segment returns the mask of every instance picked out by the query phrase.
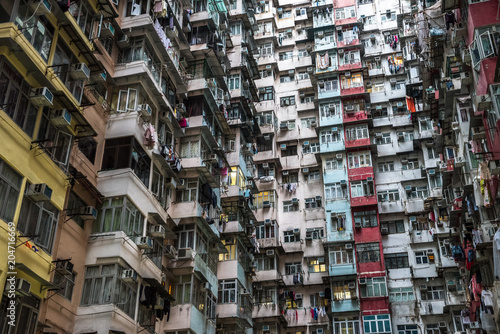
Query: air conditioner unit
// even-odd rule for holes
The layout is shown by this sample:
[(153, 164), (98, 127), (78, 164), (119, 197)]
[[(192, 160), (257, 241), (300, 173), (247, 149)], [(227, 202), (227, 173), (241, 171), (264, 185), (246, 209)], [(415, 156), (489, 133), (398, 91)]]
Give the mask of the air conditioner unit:
[(366, 285), (366, 278), (359, 278), (359, 285)]
[(193, 259), (195, 254), (195, 253), (192, 249), (188, 248), (189, 249), (179, 249), (178, 252), (178, 258), (186, 259)]
[(65, 109), (61, 109), (57, 110), (52, 110), (50, 120), (53, 125), (57, 127), (69, 127), (71, 124), (72, 119), (72, 115)]
[(340, 182), (341, 186), (346, 187), (347, 185), (347, 181), (345, 180), (341, 180)]
[(56, 272), (62, 275), (71, 275), (73, 272), (74, 264), (68, 260), (66, 261), (64, 261), (56, 262), (56, 269), (55, 267)]
[(392, 85), (396, 85), (396, 81), (397, 82), (395, 78), (391, 78), (390, 80), (390, 84)]
[(152, 108), (148, 105), (150, 104), (143, 104), (139, 105), (138, 109), (141, 114), (146, 117), (151, 117), (152, 113)]
[(70, 76), (75, 80), (88, 80), (90, 76), (90, 70), (86, 64), (84, 63), (78, 63), (72, 65), (70, 71)]
[(360, 222), (355, 222), (354, 226), (355, 224), (355, 228), (362, 228), (362, 223)]
[(324, 334), (324, 329), (320, 328), (317, 328), (316, 330), (316, 334)]
[(350, 104), (351, 105), (346, 105), (345, 108), (346, 111), (353, 111), (354, 109), (354, 105)]
[(419, 287), (420, 291), (427, 291), (428, 288), (427, 285), (420, 285)]
[(455, 166), (457, 167), (461, 167), (465, 166), (466, 161), (464, 157), (457, 157), (455, 160)]
[(381, 230), (381, 234), (383, 235), (387, 235), (389, 232), (387, 227), (382, 227)]
[(263, 136), (264, 140), (265, 140), (267, 141), (271, 139), (271, 135), (267, 134)]
[(411, 192), (412, 190), (412, 186), (411, 185), (407, 185), (406, 187), (405, 185), (405, 191), (407, 192)]
[(265, 332), (269, 332), (270, 330), (270, 326), (268, 325), (263, 325), (262, 327), (262, 331)]
[(288, 130), (288, 122), (281, 122), (280, 125), (280, 130), (286, 130), (284, 131)]
[(454, 121), (453, 123), (452, 121), (452, 128), (455, 132), (456, 131), (460, 130), (460, 125), (458, 121)]
[(293, 70), (289, 70), (288, 73), (290, 77), (293, 77), (295, 73), (295, 71)]
[(151, 236), (155, 238), (160, 238), (164, 239), (165, 237), (165, 229), (163, 226), (159, 225), (153, 225), (155, 226), (151, 226), (150, 231)]
[(323, 88), (325, 84), (324, 80), (319, 80), (318, 82), (318, 86), (321, 88)]
[(297, 198), (292, 198), (292, 202), (293, 204), (297, 204), (299, 201), (299, 199)]
[(296, 235), (300, 235), (300, 228), (294, 228), (293, 230), (293, 234)]
[(351, 289), (351, 290), (356, 288), (356, 286), (355, 282), (349, 282), (348, 284), (348, 288)]
[(315, 198), (316, 202), (320, 202), (322, 199), (322, 197), (320, 196), (316, 196)]
[(416, 222), (416, 216), (410, 216), (409, 219), (410, 222)]
[(339, 49), (337, 50), (339, 54), (344, 54), (344, 49)]
[(366, 181), (367, 179), (367, 183), (368, 181), (369, 183), (373, 182), (373, 177), (367, 177)]
[(481, 329), (481, 325), (480, 322), (470, 322), (470, 329)]
[(265, 219), (264, 222), (265, 226), (271, 226), (271, 219)]
[(186, 179), (179, 179), (179, 182), (177, 186), (178, 189), (185, 189), (187, 185), (187, 183)]
[(177, 256), (177, 249), (172, 245), (167, 245), (164, 247), (164, 251), (163, 253), (167, 258), (171, 259), (175, 259)]
[(266, 250), (266, 256), (271, 257), (275, 255), (275, 251), (273, 250)]
[(263, 169), (269, 169), (269, 163), (263, 163), (262, 166)]
[(430, 169), (427, 171), (429, 175), (435, 175), (436, 173), (435, 169)]
[(307, 67), (307, 71), (309, 74), (313, 73), (313, 67)]
[(283, 170), (282, 175), (285, 176), (289, 175), (289, 171), (284, 171)]
[(345, 244), (345, 248), (346, 250), (350, 250), (353, 249), (353, 245), (351, 244)]
[(163, 310), (165, 305), (165, 303), (164, 299), (158, 296), (157, 295), (156, 302), (154, 308), (154, 309), (158, 309)]
[(408, 160), (404, 158), (402, 158), (401, 161), (401, 163), (405, 165), (408, 164)]
[(338, 127), (332, 127), (332, 132), (337, 133), (339, 131)]
[(376, 61), (380, 61), (381, 59), (381, 58), (379, 55), (378, 57), (374, 57), (375, 62)]
[(53, 104), (53, 100), (54, 96), (52, 92), (46, 87), (41, 87), (43, 88), (37, 88), (32, 91), (30, 97), (30, 101), (38, 107), (43, 106), (52, 106)]
[(345, 74), (346, 77), (351, 77), (351, 72), (350, 71), (346, 71)]
[(28, 190), (26, 194), (29, 198), (36, 202), (46, 201), (50, 201), (52, 194), (52, 189), (48, 186), (46, 184), (42, 183), (43, 184), (34, 184), (30, 185)]
[(323, 38), (324, 36), (324, 32), (322, 31), (318, 31), (317, 34), (318, 39), (319, 38)]
[(286, 150), (287, 149), (287, 145), (285, 144), (281, 144), (280, 147), (281, 150)]
[(339, 160), (343, 160), (343, 155), (341, 154), (336, 154), (336, 159)]
[(403, 103), (402, 102), (398, 102), (397, 104), (396, 102), (396, 106), (399, 108), (402, 108), (403, 107)]
[(136, 237), (135, 242), (139, 249), (152, 249), (153, 247), (153, 241), (150, 237), (144, 236), (146, 237)]
[(448, 239), (444, 239), (443, 242), (444, 245), (449, 245), (450, 244), (450, 240)]
[(295, 28), (297, 31), (301, 31), (302, 30), (302, 26), (300, 25), (296, 25)]
[(249, 290), (245, 288), (241, 288), (240, 291), (240, 295), (250, 295), (250, 291)]
[(309, 145), (309, 141), (304, 141), (303, 144), (304, 147), (308, 147)]
[(311, 127), (316, 127), (317, 125), (316, 121), (315, 120), (310, 122)]
[(115, 29), (111, 23), (112, 22), (107, 22), (102, 25), (100, 33), (100, 37), (104, 38), (109, 37), (113, 37), (115, 33)]
[(302, 173), (306, 175), (309, 174), (309, 168), (302, 168)]
[(126, 282), (132, 283), (137, 281), (138, 276), (136, 271), (132, 269), (123, 269), (121, 272), (121, 279)]
[(33, 0), (35, 1), (30, 1), (29, 4), (31, 8), (35, 13), (33, 14), (40, 15), (46, 15), (50, 13), (52, 8), (52, 6), (49, 0)]
[(270, 201), (263, 201), (263, 208), (270, 208), (271, 206), (271, 205)]
[(375, 137), (380, 139), (381, 137), (382, 139), (382, 133), (378, 132), (379, 133), (375, 133)]
[(301, 293), (296, 293), (295, 295), (295, 299), (301, 300), (302, 298), (303, 300), (303, 294)]
[[(31, 283), (24, 279), (20, 278), (19, 278), (15, 280), (15, 294), (18, 295), (26, 296), (30, 294), (31, 288)], [(6, 284), (6, 288), (8, 285), (9, 284)]]
[(120, 48), (124, 48), (129, 46), (129, 36), (125, 34), (124, 33), (117, 41), (117, 46)]
[(92, 206), (85, 206), (87, 207), (83, 207), (78, 210), (78, 216), (85, 220), (96, 220), (97, 218), (98, 212), (96, 208)]

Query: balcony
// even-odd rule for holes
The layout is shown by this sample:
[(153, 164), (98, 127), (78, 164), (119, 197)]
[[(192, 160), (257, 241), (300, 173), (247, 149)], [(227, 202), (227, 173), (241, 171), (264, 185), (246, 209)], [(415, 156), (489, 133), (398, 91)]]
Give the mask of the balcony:
[(363, 67), (361, 61), (357, 61), (359, 62), (354, 62), (346, 64), (340, 64), (338, 67), (338, 71), (345, 71), (357, 69), (361, 69)]
[(344, 123), (352, 123), (361, 122), (369, 120), (371, 120), (371, 111), (361, 110), (359, 111), (346, 111), (343, 113), (343, 117)]
[(256, 279), (258, 282), (271, 281), (283, 282), (283, 277), (281, 273), (277, 270), (262, 270), (256, 272)]
[(421, 213), (426, 211), (424, 207), (424, 200), (419, 198), (415, 198), (417, 199), (409, 199), (406, 203), (406, 207), (405, 212), (407, 215), (410, 214), (414, 214)]
[(414, 230), (410, 232), (411, 243), (427, 243), (434, 242), (434, 238), (432, 233), (428, 230)]
[(370, 195), (366, 196), (356, 197), (351, 197), (350, 201), (352, 207), (367, 206), (377, 205), (378, 204), (377, 197), (376, 195)]
[(360, 40), (357, 36), (356, 38), (348, 39), (344, 39), (340, 41), (338, 40), (336, 44), (337, 49), (338, 48), (353, 47), (357, 47), (361, 46)]
[[(231, 303), (217, 304), (216, 309), (216, 313), (221, 322), (224, 322), (225, 319), (233, 320), (235, 318), (240, 319), (246, 321), (246, 324), (242, 324), (243, 327), (252, 327), (253, 322), (252, 321), (252, 315), (253, 305), (249, 302), (245, 303)], [(239, 298), (242, 298), (241, 294)]]
[(345, 312), (359, 312), (360, 310), (360, 306), (359, 299), (355, 298), (355, 299), (333, 300), (329, 303), (331, 303), (331, 308), (332, 312), (336, 313)]
[(317, 1), (313, 1), (312, 3), (312, 7), (315, 8), (326, 6), (333, 6), (333, 0), (319, 0)]
[(344, 141), (342, 137), (341, 140), (334, 142), (321, 143), (320, 146), (320, 151), (323, 155), (323, 153), (335, 152), (344, 151), (345, 149)]
[(315, 15), (313, 18), (313, 28), (319, 28), (329, 26), (333, 26), (334, 24), (333, 14), (325, 13), (322, 14), (324, 15)]
[(351, 148), (357, 148), (370, 146), (370, 138), (363, 138), (359, 139), (354, 139), (352, 140), (346, 139), (345, 144), (346, 149)]
[(322, 85), (325, 83), (321, 84), (321, 80), (319, 81), (318, 82), (318, 100), (325, 99), (333, 98), (341, 96), (340, 95), (340, 89), (337, 87), (333, 89), (329, 90), (323, 90), (321, 86)]
[(345, 87), (347, 88), (342, 87), (341, 90), (341, 96), (347, 96), (351, 95), (362, 94), (366, 92), (365, 89), (365, 88), (362, 84), (361, 86), (353, 87)]

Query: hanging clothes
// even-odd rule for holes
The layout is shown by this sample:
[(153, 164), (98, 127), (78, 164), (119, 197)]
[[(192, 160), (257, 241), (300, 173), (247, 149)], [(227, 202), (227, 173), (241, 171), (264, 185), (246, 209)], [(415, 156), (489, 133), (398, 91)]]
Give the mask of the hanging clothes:
[(493, 249), (494, 267), (494, 276), (495, 280), (500, 280), (500, 229), (498, 229), (495, 234), (493, 240), (492, 251)]
[(412, 113), (416, 112), (415, 103), (413, 98), (408, 96), (406, 96), (406, 99), (407, 109), (411, 111)]

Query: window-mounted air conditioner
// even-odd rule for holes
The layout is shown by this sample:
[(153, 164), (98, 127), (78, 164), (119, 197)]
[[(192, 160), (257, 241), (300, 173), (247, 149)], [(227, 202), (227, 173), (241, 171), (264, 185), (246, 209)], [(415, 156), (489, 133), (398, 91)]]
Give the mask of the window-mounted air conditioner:
[(71, 126), (72, 116), (66, 109), (59, 109), (57, 110), (53, 110), (50, 114), (50, 120), (53, 125), (57, 127), (61, 127), (62, 128)]
[(351, 289), (351, 290), (356, 288), (356, 286), (355, 282), (349, 282), (348, 284), (348, 288)]
[(54, 96), (52, 92), (46, 87), (40, 87), (42, 88), (37, 88), (32, 91), (30, 95), (30, 101), (38, 107), (43, 106), (52, 106), (53, 104), (53, 100)]
[(159, 296), (157, 296), (156, 301), (154, 308), (157, 309), (163, 310), (165, 306), (165, 302), (164, 299)]
[(129, 46), (129, 36), (125, 34), (124, 34), (117, 40), (117, 44), (119, 48), (124, 48)]
[(300, 235), (300, 228), (294, 228), (293, 230), (293, 234), (296, 235)]
[(269, 169), (269, 163), (263, 163), (262, 166), (263, 169)]
[(136, 237), (135, 242), (139, 249), (152, 249), (153, 247), (153, 240), (149, 237), (146, 236), (142, 237)]
[(85, 206), (87, 207), (83, 207), (78, 210), (78, 216), (85, 220), (96, 220), (97, 218), (98, 212), (96, 208), (92, 206)]
[(343, 155), (341, 154), (336, 154), (336, 159), (339, 160), (343, 160)]
[(296, 293), (295, 295), (295, 299), (301, 300), (302, 298), (303, 300), (303, 294), (301, 293)]
[(71, 275), (73, 272), (73, 267), (74, 267), (73, 263), (68, 260), (64, 261), (56, 262), (55, 264), (56, 268), (55, 269), (58, 274), (63, 275)]
[(145, 117), (151, 117), (152, 113), (152, 108), (148, 105), (150, 104), (141, 104), (140, 106), (139, 104), (138, 111)]
[(50, 201), (52, 194), (52, 189), (48, 186), (46, 184), (42, 183), (43, 184), (34, 184), (30, 185), (28, 190), (26, 194), (29, 198), (36, 202), (45, 201)]
[[(16, 295), (27, 296), (30, 294), (31, 288), (31, 283), (24, 279), (20, 278), (19, 278), (15, 280), (15, 293)], [(6, 286), (7, 287), (9, 283), (7, 283)]]
[(275, 251), (273, 250), (266, 250), (266, 256), (271, 257), (275, 255)]
[(74, 80), (88, 80), (90, 77), (90, 70), (88, 66), (84, 63), (83, 62), (81, 63), (71, 64), (70, 75)]
[(114, 36), (115, 34), (115, 29), (111, 23), (112, 22), (106, 22), (105, 24), (104, 22), (101, 28), (100, 35), (101, 38), (110, 38)]
[(351, 244), (345, 244), (345, 248), (346, 250), (350, 250), (353, 249), (353, 245)]
[(150, 229), (150, 233), (153, 238), (159, 238), (164, 239), (165, 237), (165, 229), (163, 226), (159, 225), (152, 225)]
[(46, 15), (50, 13), (52, 8), (52, 5), (49, 0), (34, 0), (29, 2), (29, 4), (35, 15)]
[(138, 276), (136, 271), (132, 269), (123, 269), (121, 272), (121, 279), (126, 282), (132, 283), (137, 281)]

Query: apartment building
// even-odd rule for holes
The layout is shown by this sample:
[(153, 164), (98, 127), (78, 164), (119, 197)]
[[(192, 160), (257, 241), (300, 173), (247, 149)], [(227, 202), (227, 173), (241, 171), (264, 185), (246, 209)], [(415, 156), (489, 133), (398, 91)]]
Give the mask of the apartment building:
[[(498, 190), (500, 122), (497, 1), (263, 0), (182, 0), (154, 1), (83, 0), (64, 2), (49, 0), (0, 1), (0, 85), (1, 95), (0, 206), (2, 248), (15, 241), (16, 264), (10, 268), (11, 253), (6, 251), (1, 269), (0, 331), (4, 333), (137, 333), (380, 334), (497, 333), (500, 323), (498, 301), (500, 270)], [(16, 328), (8, 325), (9, 290), (16, 292)], [(15, 285), (5, 280), (16, 271)]]

